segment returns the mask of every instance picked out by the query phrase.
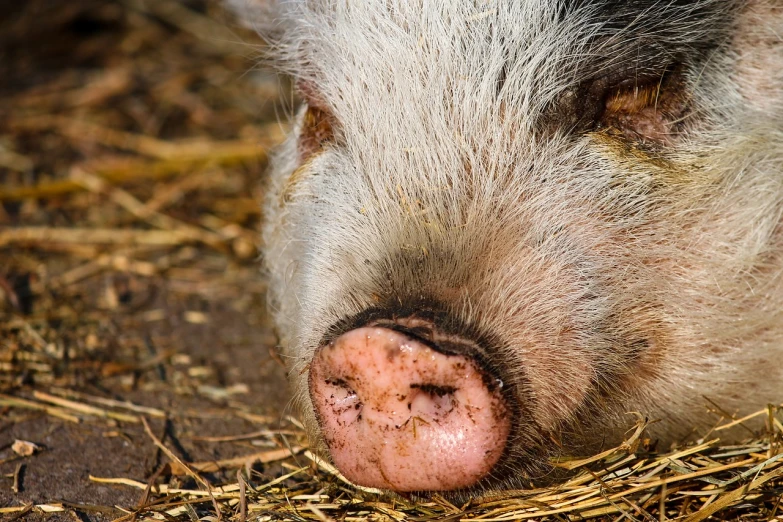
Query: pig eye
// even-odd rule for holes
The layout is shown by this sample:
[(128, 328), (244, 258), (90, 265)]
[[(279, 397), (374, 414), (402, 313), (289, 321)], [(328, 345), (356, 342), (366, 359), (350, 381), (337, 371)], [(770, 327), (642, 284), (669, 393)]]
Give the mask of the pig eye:
[(687, 112), (687, 99), (679, 70), (668, 70), (655, 78), (635, 78), (609, 90), (604, 99), (604, 105), (597, 126), (611, 132), (617, 132), (631, 139), (654, 144), (667, 145), (675, 140)]

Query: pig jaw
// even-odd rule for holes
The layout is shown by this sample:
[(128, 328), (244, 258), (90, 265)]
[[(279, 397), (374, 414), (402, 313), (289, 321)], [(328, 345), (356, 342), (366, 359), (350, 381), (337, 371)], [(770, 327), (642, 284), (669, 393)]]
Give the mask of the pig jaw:
[(467, 356), (440, 353), (420, 340), (390, 329), (378, 327), (363, 327), (349, 331), (318, 350), (310, 369), (310, 393), (322, 433), (334, 461), (345, 476), (359, 485), (405, 491), (431, 491), (460, 489), (472, 486), (487, 475), (502, 456), (511, 427), (510, 410), (502, 396), (499, 381), (491, 378)]

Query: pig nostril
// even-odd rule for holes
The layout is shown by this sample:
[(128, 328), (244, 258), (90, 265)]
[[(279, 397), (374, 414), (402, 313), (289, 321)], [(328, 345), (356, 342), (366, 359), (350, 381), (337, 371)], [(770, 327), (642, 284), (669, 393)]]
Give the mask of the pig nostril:
[(325, 379), (325, 383), (330, 391), (330, 398), (339, 403), (354, 402), (358, 402), (358, 395), (348, 383), (340, 379)]
[(348, 425), (358, 420), (361, 420), (361, 413), (363, 408), (363, 404), (358, 395), (348, 382), (344, 380), (336, 378), (324, 378), (326, 402), (333, 413), (342, 425)]
[(429, 418), (435, 420), (442, 419), (454, 410), (457, 401), (455, 395), (459, 389), (451, 386), (441, 386), (433, 384), (411, 384), (411, 399), (408, 403), (408, 409), (412, 417)]
[(447, 395), (453, 395), (457, 390), (457, 388), (450, 386), (441, 386), (433, 384), (411, 384), (410, 387), (412, 389), (418, 389), (432, 396), (443, 397)]

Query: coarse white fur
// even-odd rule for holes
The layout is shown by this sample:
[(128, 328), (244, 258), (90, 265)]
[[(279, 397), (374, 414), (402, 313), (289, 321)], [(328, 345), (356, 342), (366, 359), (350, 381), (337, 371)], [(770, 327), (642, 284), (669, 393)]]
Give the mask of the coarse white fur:
[[(274, 161), (265, 209), (265, 261), (270, 277), (270, 298), (299, 404), (314, 437), (318, 432), (307, 389), (307, 366), (324, 335), (336, 322), (382, 303), (433, 300), (446, 304), (449, 314), (498, 340), (497, 365), (508, 384), (527, 403), (508, 450), (523, 471), (543, 443), (542, 432), (565, 441), (567, 452), (619, 437), (632, 421), (625, 412), (638, 411), (660, 421), (651, 427), (653, 435), (669, 442), (704, 430), (718, 419), (707, 410), (708, 400), (732, 414), (743, 415), (783, 398), (783, 8), (776, 1), (697, 0), (681, 7), (655, 2), (625, 27), (612, 29), (597, 20), (588, 1), (563, 18), (555, 1), (452, 0), (322, 1), (293, 0), (245, 15), (268, 34), (276, 62), (310, 90), (334, 119), (334, 140), (304, 162), (297, 150), (299, 126)], [(683, 52), (720, 23), (693, 23), (688, 14), (702, 8), (722, 18), (727, 33), (694, 68), (684, 70), (682, 88), (688, 93), (690, 114), (671, 141), (654, 148), (596, 128), (577, 133), (577, 124), (567, 118), (542, 126), (552, 108), (578, 95), (583, 77), (635, 59), (628, 37), (658, 40)]]

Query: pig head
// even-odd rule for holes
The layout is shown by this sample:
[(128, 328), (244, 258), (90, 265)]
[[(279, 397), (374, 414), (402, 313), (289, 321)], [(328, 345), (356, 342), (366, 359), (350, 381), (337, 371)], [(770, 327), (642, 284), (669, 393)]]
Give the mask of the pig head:
[(399, 491), (446, 490), (530, 484), (547, 473), (549, 456), (580, 453), (617, 441), (633, 421), (626, 413), (635, 410), (660, 421), (650, 431), (663, 444), (685, 437), (716, 420), (705, 408), (708, 400), (739, 416), (783, 397), (783, 169), (783, 8), (776, 1), (552, 1), (302, 0), (252, 6), (247, 16), (266, 33), (275, 64), (294, 77), (305, 102), (296, 115), (295, 130), (275, 158), (267, 193), (263, 237), (271, 303), (296, 400), (315, 445), (354, 483)]

